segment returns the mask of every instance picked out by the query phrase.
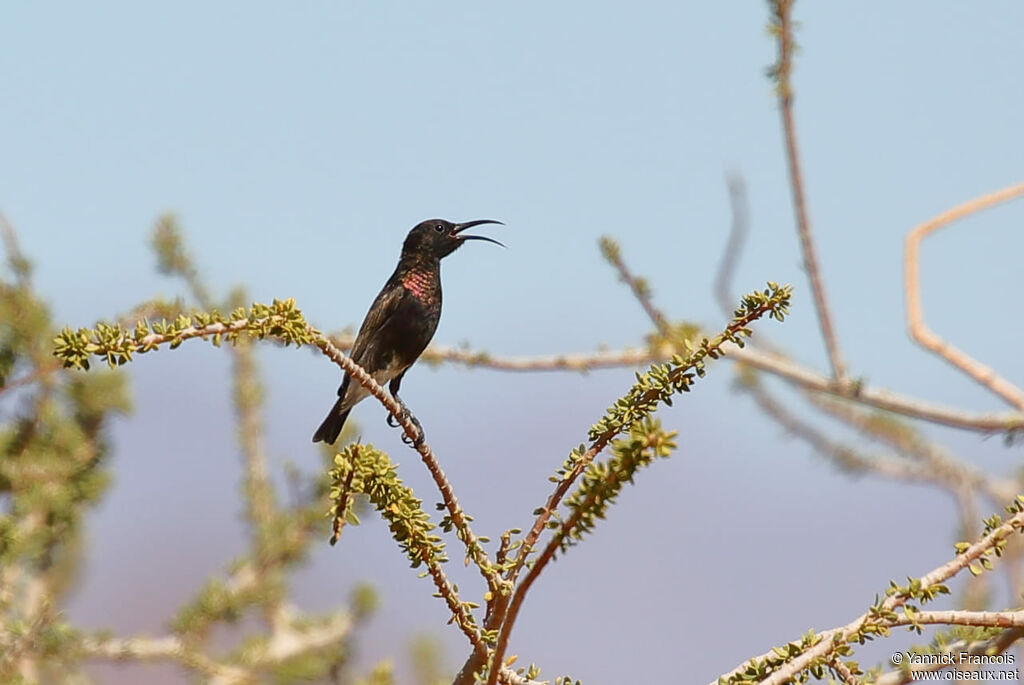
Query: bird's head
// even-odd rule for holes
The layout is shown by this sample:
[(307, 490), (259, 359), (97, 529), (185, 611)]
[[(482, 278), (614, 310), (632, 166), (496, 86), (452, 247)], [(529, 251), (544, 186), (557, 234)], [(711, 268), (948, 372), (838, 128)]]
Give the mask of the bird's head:
[(491, 242), (505, 247), (498, 241), (487, 237), (462, 234), (464, 230), (483, 224), (499, 224), (503, 226), (502, 222), (488, 219), (470, 221), (462, 223), (455, 223), (442, 219), (431, 219), (420, 223), (410, 231), (404, 243), (402, 253), (403, 258), (410, 257), (432, 257), (440, 259), (452, 253), (468, 240), (479, 240)]

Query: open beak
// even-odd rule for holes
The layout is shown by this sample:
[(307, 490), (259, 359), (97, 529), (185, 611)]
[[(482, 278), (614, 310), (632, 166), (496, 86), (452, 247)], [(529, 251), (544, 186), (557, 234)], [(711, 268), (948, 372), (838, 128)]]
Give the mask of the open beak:
[(506, 247), (498, 241), (488, 237), (472, 235), (459, 235), (462, 231), (479, 225), (490, 224), (504, 225), (503, 222), (487, 219), (481, 219), (457, 224), (451, 229), (450, 233), (453, 237), (457, 237), (461, 240), (479, 240), (491, 242), (500, 246)]

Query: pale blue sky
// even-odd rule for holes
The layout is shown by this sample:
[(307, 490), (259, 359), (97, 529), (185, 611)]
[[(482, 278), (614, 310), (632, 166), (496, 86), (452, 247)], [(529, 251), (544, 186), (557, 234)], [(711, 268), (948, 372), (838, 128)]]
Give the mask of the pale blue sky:
[[(156, 293), (178, 294), (182, 286), (157, 275), (147, 238), (154, 218), (165, 209), (178, 213), (201, 269), (217, 292), (243, 282), (255, 300), (294, 296), (310, 320), (325, 329), (356, 325), (392, 269), (405, 231), (424, 217), (497, 218), (509, 225), (488, 230), (509, 248), (473, 244), (445, 261), (445, 312), (436, 340), (506, 354), (558, 353), (640, 344), (649, 324), (596, 251), (600, 234), (616, 236), (633, 270), (650, 278), (657, 302), (673, 317), (720, 325), (710, 286), (730, 219), (724, 174), (735, 170), (747, 178), (753, 233), (735, 287), (749, 291), (769, 279), (796, 285), (793, 317), (783, 325), (757, 325), (808, 365), (825, 365), (797, 248), (778, 115), (764, 70), (774, 58), (764, 3), (676, 3), (632, 3), (199, 3), (7, 4), (0, 50), (0, 204), (37, 266), (36, 281), (61, 322), (86, 326)], [(929, 571), (951, 552), (954, 521), (948, 499), (931, 491), (839, 476), (729, 391), (731, 369), (723, 364), (663, 418), (681, 433), (679, 455), (641, 475), (594, 537), (547, 571), (533, 591), (513, 639), (513, 650), (554, 676), (567, 671), (589, 683), (708, 681), (743, 659), (807, 631), (847, 622), (891, 579)], [(838, 331), (854, 374), (880, 385), (979, 411), (1003, 406), (907, 340), (902, 308), (902, 243), (909, 228), (949, 206), (1024, 178), (1024, 94), (1019, 86), (1024, 5), (923, 2), (797, 4), (796, 110), (811, 212)], [(83, 585), (69, 614), (85, 626), (158, 632), (167, 613), (240, 550), (235, 450), (224, 353), (196, 345), (139, 359), (131, 368), (138, 412), (114, 430), (116, 486), (94, 517)], [(403, 388), (481, 534), (525, 524), (548, 490), (547, 476), (630, 381), (633, 370), (538, 377), (424, 367), (409, 373)], [(1024, 203), (989, 212), (933, 238), (924, 250), (925, 307), (932, 326), (1018, 383), (1024, 380), (1017, 301)], [(427, 583), (409, 570), (382, 525), (371, 518), (336, 550), (319, 545), (295, 592), (306, 608), (333, 607), (356, 579), (378, 584), (385, 603), (361, 646), (367, 659), (391, 653), (408, 634), (429, 629), (444, 637), (453, 669), (466, 652)], [(313, 468), (309, 436), (332, 401), (339, 370), (312, 354), (268, 348), (261, 355), (270, 396), (266, 420), (275, 469), (288, 460)], [(366, 439), (392, 451), (418, 495), (433, 501), (423, 469), (369, 402), (354, 412)], [(1001, 473), (1017, 466), (1020, 451), (946, 430), (933, 432), (969, 459)], [(849, 552), (822, 543), (838, 529), (849, 534)], [(124, 593), (146, 596), (144, 613), (116, 599)]]

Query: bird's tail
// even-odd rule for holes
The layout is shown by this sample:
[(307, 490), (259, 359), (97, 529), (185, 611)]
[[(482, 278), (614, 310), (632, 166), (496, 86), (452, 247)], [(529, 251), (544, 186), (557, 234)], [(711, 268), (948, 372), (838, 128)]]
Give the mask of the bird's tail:
[(313, 442), (324, 442), (330, 444), (334, 444), (343, 428), (351, 409), (342, 409), (342, 398), (339, 398), (334, 405), (325, 419), (313, 435)]

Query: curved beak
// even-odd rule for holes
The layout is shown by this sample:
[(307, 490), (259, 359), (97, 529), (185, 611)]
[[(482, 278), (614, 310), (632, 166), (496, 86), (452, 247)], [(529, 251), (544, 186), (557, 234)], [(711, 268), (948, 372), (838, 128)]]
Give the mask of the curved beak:
[(457, 237), (461, 240), (480, 240), (494, 243), (505, 248), (503, 244), (496, 240), (488, 237), (472, 235), (459, 235), (462, 231), (479, 225), (490, 224), (505, 225), (501, 221), (486, 219), (481, 219), (457, 224), (451, 229), (450, 233), (453, 237)]

